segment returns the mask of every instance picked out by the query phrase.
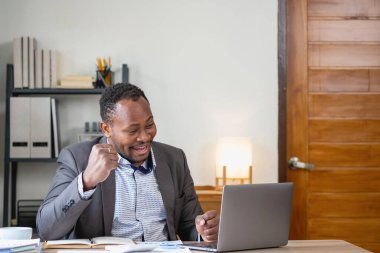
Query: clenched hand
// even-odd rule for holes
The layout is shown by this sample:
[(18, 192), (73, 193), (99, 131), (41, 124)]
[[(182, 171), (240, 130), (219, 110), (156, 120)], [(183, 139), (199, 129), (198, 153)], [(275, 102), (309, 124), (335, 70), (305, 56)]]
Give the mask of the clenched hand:
[(114, 149), (112, 145), (108, 144), (97, 144), (92, 147), (87, 166), (83, 174), (83, 186), (85, 191), (92, 189), (99, 183), (105, 181), (108, 177), (111, 171), (118, 167), (118, 158), (117, 153)]

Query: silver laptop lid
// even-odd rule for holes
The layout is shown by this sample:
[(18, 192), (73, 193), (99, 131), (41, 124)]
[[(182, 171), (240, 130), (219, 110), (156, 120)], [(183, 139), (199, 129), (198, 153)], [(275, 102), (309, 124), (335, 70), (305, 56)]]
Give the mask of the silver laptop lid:
[(286, 245), (288, 241), (292, 199), (293, 183), (271, 183), (269, 184), (231, 185), (225, 186), (223, 190), (218, 239), (217, 247), (217, 251), (226, 251), (277, 247)]

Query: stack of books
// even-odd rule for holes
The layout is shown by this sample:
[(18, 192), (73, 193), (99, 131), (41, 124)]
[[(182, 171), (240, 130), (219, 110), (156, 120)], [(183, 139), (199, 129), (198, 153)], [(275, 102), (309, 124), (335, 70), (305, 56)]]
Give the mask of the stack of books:
[(60, 82), (60, 85), (56, 86), (59, 88), (70, 89), (89, 89), (94, 88), (93, 83), (94, 80), (93, 80), (91, 76), (86, 76), (73, 75), (69, 76), (65, 76)]

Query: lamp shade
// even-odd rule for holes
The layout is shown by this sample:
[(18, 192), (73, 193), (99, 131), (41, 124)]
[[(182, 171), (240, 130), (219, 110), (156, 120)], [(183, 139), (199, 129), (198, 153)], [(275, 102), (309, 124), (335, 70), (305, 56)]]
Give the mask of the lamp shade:
[(227, 166), (227, 178), (246, 178), (249, 173), (249, 168), (252, 164), (252, 144), (249, 138), (239, 137), (224, 137), (218, 140), (216, 151), (216, 177), (222, 177), (223, 173), (223, 166)]

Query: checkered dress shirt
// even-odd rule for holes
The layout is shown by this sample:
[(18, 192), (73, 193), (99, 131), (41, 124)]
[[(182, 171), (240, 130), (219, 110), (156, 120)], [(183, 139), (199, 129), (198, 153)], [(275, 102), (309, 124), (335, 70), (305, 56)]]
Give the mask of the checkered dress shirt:
[(156, 165), (152, 149), (148, 160), (143, 163), (139, 168), (131, 165), (129, 161), (119, 156), (119, 165), (115, 172), (116, 183), (115, 208), (114, 216), (111, 233), (114, 236), (131, 238), (136, 241), (168, 241), (168, 234), (166, 220), (166, 212), (156, 178), (154, 172)]

